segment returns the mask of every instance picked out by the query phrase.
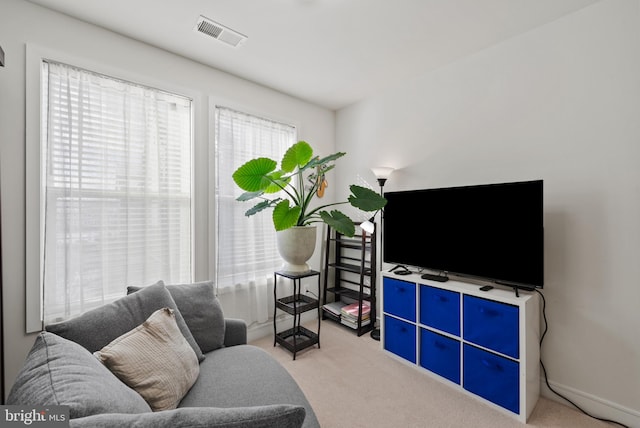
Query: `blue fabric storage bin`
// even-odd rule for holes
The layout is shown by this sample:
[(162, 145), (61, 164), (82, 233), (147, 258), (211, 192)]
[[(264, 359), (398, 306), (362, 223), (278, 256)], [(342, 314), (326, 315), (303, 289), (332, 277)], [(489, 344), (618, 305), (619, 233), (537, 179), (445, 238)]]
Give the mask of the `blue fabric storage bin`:
[(455, 383), (460, 384), (461, 373), (460, 358), (460, 342), (437, 333), (424, 329), (420, 329), (420, 365), (425, 368)]
[(389, 351), (413, 363), (416, 362), (416, 326), (389, 316), (384, 315), (384, 349)]
[(467, 390), (515, 413), (519, 413), (519, 367), (518, 363), (503, 357), (469, 345), (464, 344), (463, 387)]
[(404, 319), (415, 322), (416, 320), (416, 306), (415, 283), (385, 277), (383, 281), (384, 312), (392, 314)]
[(514, 358), (519, 358), (519, 316), (518, 307), (502, 303), (465, 295), (463, 301), (463, 335), (465, 340)]
[(451, 334), (460, 336), (460, 293), (424, 285), (420, 285), (420, 322), (426, 325)]

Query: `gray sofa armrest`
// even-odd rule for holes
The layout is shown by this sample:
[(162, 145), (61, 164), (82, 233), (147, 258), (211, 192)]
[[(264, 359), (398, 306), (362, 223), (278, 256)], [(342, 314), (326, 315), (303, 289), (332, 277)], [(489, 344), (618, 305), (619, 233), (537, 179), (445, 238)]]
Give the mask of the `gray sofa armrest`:
[(70, 428), (111, 428), (116, 427), (139, 428), (244, 428), (300, 428), (304, 421), (306, 412), (304, 407), (284, 404), (251, 407), (229, 408), (180, 408), (173, 410), (135, 414), (109, 413), (94, 415), (70, 420)]
[(247, 343), (247, 329), (246, 322), (241, 319), (225, 318), (225, 332), (224, 345), (228, 347), (236, 345), (242, 345)]

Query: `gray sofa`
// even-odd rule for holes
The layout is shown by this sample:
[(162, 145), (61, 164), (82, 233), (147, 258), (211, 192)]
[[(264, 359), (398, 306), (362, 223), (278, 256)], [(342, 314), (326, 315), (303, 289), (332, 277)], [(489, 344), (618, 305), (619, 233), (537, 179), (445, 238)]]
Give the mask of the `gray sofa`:
[[(49, 325), (38, 336), (7, 398), (7, 404), (27, 406), (69, 405), (70, 427), (279, 427), (320, 427), (317, 419), (303, 392), (285, 369), (262, 349), (246, 344), (246, 325), (242, 320), (225, 319), (210, 282), (166, 286), (161, 282), (144, 288), (129, 288), (127, 296), (65, 322)], [(111, 372), (93, 353), (145, 322), (154, 312), (162, 308), (172, 308), (179, 329), (199, 360), (199, 375), (175, 409), (152, 411), (145, 399)]]

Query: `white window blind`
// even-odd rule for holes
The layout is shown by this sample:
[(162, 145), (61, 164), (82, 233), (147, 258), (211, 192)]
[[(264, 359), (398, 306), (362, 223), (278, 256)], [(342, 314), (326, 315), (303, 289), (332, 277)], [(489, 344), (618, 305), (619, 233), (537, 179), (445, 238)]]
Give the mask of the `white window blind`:
[(271, 216), (271, 211), (267, 210), (250, 217), (245, 216), (245, 211), (255, 205), (256, 201), (239, 202), (235, 199), (244, 192), (233, 183), (232, 174), (237, 168), (251, 159), (262, 156), (271, 158), (279, 162), (288, 147), (295, 143), (297, 135), (296, 127), (221, 107), (216, 107), (216, 163), (217, 263), (216, 275), (219, 288), (249, 284), (272, 275), (282, 264), (276, 245), (276, 236)]
[(43, 61), (41, 140), (42, 157), (41, 210), (44, 215), (43, 258), (43, 314), (45, 324), (74, 316), (125, 295), (127, 285), (147, 285), (161, 279), (168, 283), (189, 282), (192, 276), (192, 103), (190, 99), (62, 64)]

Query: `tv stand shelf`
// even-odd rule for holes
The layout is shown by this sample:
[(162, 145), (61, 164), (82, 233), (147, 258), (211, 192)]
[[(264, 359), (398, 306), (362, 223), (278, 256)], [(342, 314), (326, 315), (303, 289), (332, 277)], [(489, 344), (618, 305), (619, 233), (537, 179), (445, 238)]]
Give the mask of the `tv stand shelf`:
[(458, 389), (525, 423), (537, 403), (540, 387), (539, 359), (540, 319), (539, 299), (536, 293), (522, 291), (515, 297), (513, 290), (497, 287), (482, 292), (479, 285), (455, 281), (439, 282), (423, 278), (419, 274), (397, 275), (392, 272), (382, 272), (382, 294), (381, 345), (385, 352), (446, 384)]

